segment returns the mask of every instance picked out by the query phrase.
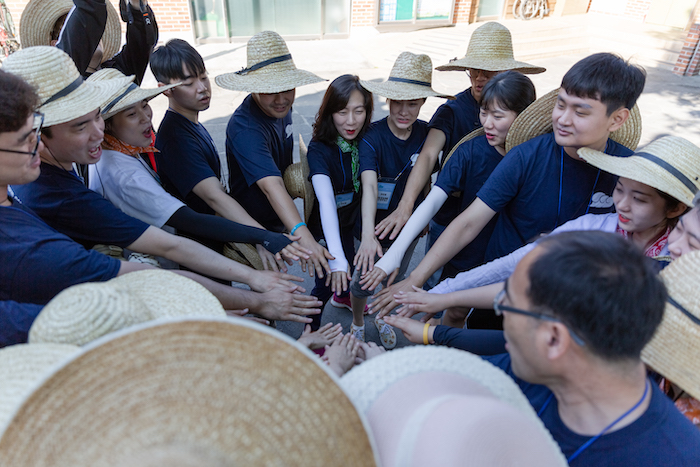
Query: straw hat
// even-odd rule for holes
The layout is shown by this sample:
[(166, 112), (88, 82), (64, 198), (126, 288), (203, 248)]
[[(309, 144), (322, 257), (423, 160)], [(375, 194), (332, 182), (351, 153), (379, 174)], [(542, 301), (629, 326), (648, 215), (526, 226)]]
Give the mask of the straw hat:
[(463, 58), (452, 60), (448, 64), (436, 67), (440, 71), (463, 71), (470, 68), (491, 71), (498, 71), (515, 70), (525, 74), (536, 74), (544, 72), (545, 68), (514, 60), (511, 32), (504, 26), (495, 22), (488, 22), (479, 27), (472, 33), (466, 54)]
[[(167, 90), (182, 84), (181, 82), (150, 89), (144, 89), (132, 82), (119, 91), (116, 96), (107, 103), (101, 111), (104, 121), (129, 107), (144, 100), (149, 101)], [(91, 75), (86, 81), (91, 82), (99, 82), (112, 79), (126, 78), (126, 76), (118, 70), (113, 68), (104, 68)], [(135, 77), (130, 76), (131, 80)]]
[(88, 343), (106, 334), (150, 319), (150, 314), (138, 298), (130, 295), (128, 291), (119, 289), (106, 282), (96, 282), (76, 285), (65, 289), (50, 301), (42, 310), (34, 321), (29, 331), (28, 343), (41, 343), (70, 344), (78, 346)]
[(263, 31), (252, 37), (247, 44), (247, 67), (239, 71), (223, 74), (215, 77), (215, 83), (225, 89), (256, 93), (278, 93), (291, 90), (301, 86), (320, 82), (325, 80), (308, 71), (297, 69), (285, 42), (280, 35), (272, 31)]
[(447, 95), (438, 93), (432, 89), (432, 62), (429, 56), (424, 54), (417, 55), (410, 52), (402, 52), (395, 61), (387, 81), (380, 83), (361, 80), (360, 83), (366, 90), (392, 100), (411, 100), (430, 97), (440, 97), (454, 100), (454, 96)]
[(181, 318), (141, 324), (95, 341), (59, 369), (44, 378), (30, 396), (26, 398), (0, 440), (0, 465), (43, 467), (131, 465), (126, 460), (161, 449), (167, 451), (184, 447), (191, 453), (203, 451), (226, 458), (229, 465), (329, 466), (340, 462), (348, 466), (371, 466), (377, 464), (363, 418), (337, 384), (337, 379), (313, 353), (283, 334), (258, 324), (238, 319), (187, 319)]
[(651, 143), (629, 157), (617, 157), (587, 148), (582, 148), (577, 151), (580, 157), (590, 164), (612, 174), (631, 179), (655, 188), (669, 195), (688, 206), (692, 207), (694, 198), (700, 188), (700, 149), (689, 141), (683, 138), (675, 136), (665, 136)]
[(159, 269), (149, 269), (131, 272), (117, 277), (107, 282), (112, 286), (125, 291), (130, 295), (140, 300), (147, 312), (147, 319), (154, 319), (165, 317), (198, 316), (209, 317), (225, 317), (226, 313), (218, 299), (204, 287), (193, 280), (170, 271)]
[(304, 204), (304, 221), (308, 222), (314, 206), (315, 198), (315, 194), (312, 184), (309, 179), (310, 174), (310, 170), (307, 157), (308, 150), (300, 133), (299, 138), (299, 144), (300, 162), (291, 164), (285, 171), (283, 177), (285, 186), (292, 199), (302, 197)]
[[(566, 462), (559, 448), (513, 379), (496, 367), (473, 354), (449, 348), (433, 346), (429, 347), (409, 347), (381, 355), (354, 368), (341, 378), (341, 384), (360, 411), (367, 417), (373, 433), (382, 465), (418, 466), (423, 465), (462, 465), (450, 461), (468, 452), (471, 465), (551, 465), (566, 466)], [(431, 438), (431, 443), (422, 443), (427, 438)]]
[[(23, 48), (38, 46), (50, 46), (51, 33), (57, 20), (63, 15), (67, 14), (74, 5), (72, 0), (30, 0), (21, 15), (20, 30), (20, 42)], [(119, 17), (111, 2), (107, 0), (107, 21), (104, 33), (102, 37), (104, 51), (103, 56), (103, 61), (110, 59), (119, 52), (121, 45), (121, 26)]]
[(79, 347), (71, 345), (57, 344), (18, 344), (0, 349), (0, 396), (0, 434), (19, 405), (30, 393), (41, 376), (58, 363), (64, 361), (79, 351)]
[(258, 270), (263, 270), (264, 268), (262, 261), (254, 245), (235, 242), (229, 242), (224, 244), (223, 252), (224, 256), (235, 261)]
[(471, 132), (465, 136), (454, 146), (443, 160), (442, 163), (442, 168), (452, 156), (459, 146), (466, 142), (471, 140), (477, 137), (485, 134), (483, 127), (479, 127)]
[(97, 82), (84, 82), (70, 56), (56, 47), (38, 46), (23, 49), (9, 56), (2, 64), (3, 70), (21, 77), (36, 89), (41, 105), (38, 110), (45, 114), (44, 126), (48, 127), (69, 121), (87, 114), (102, 106), (121, 89), (133, 80), (133, 76)]
[[(514, 121), (510, 128), (506, 137), (506, 152), (514, 147), (538, 136), (552, 132), (553, 128), (552, 113), (558, 97), (559, 87), (544, 95), (528, 106)], [(610, 138), (630, 149), (635, 150), (641, 137), (642, 119), (638, 106), (636, 104), (631, 110), (628, 118), (622, 127), (610, 134)]]

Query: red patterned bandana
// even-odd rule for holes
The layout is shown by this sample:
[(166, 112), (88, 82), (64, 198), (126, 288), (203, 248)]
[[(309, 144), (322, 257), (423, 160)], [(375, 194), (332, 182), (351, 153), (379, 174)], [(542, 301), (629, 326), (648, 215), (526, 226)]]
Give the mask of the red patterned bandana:
[[(653, 258), (661, 255), (662, 250), (666, 246), (671, 229), (670, 226), (658, 239), (647, 248), (644, 252), (645, 256)], [(620, 235), (625, 239), (629, 239), (629, 233), (618, 226), (616, 228), (616, 233)]]
[(102, 148), (108, 150), (112, 150), (120, 152), (124, 154), (133, 156), (134, 157), (138, 157), (140, 153), (159, 152), (156, 148), (151, 146), (145, 147), (138, 147), (127, 144), (112, 136), (105, 133), (103, 142), (102, 143)]

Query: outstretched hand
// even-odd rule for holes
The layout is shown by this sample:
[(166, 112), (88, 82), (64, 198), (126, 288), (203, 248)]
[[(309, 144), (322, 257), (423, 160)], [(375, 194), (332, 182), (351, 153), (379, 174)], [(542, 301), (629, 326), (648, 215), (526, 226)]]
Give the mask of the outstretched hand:
[[(409, 341), (416, 344), (424, 344), (424, 338), (423, 336), (425, 325), (426, 324), (419, 321), (404, 317), (393, 315), (384, 318), (385, 322), (401, 330)], [(432, 338), (435, 326), (429, 326), (428, 336), (429, 342), (433, 343)]]
[(427, 315), (420, 320), (425, 323), (436, 313), (445, 309), (444, 298), (443, 294), (432, 294), (418, 287), (412, 286), (414, 292), (407, 292), (401, 291), (393, 296), (396, 302), (403, 306), (398, 313), (398, 315), (410, 318), (416, 314), (423, 312)]
[(399, 305), (394, 296), (402, 292), (413, 292), (412, 285), (409, 280), (411, 276), (398, 283), (385, 287), (376, 295), (376, 299), (369, 305), (370, 313), (378, 312), (377, 319), (382, 318)]
[(325, 352), (322, 358), (337, 375), (341, 376), (351, 369), (354, 365), (359, 350), (360, 342), (350, 333), (339, 337), (329, 346), (325, 346)]
[(393, 212), (379, 223), (375, 228), (375, 235), (381, 240), (385, 239), (389, 235), (389, 240), (394, 240), (399, 234), (401, 230), (411, 216), (411, 211), (405, 211), (398, 206)]
[(299, 337), (298, 342), (312, 350), (323, 348), (327, 345), (330, 345), (342, 332), (342, 328), (341, 324), (332, 325), (334, 323), (328, 323), (315, 331), (311, 331), (311, 325), (306, 325), (302, 335)]

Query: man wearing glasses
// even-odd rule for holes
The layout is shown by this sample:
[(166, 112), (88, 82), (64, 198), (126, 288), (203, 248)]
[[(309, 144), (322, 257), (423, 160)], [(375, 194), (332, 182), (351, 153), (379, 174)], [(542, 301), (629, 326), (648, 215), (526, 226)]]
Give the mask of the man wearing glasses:
[(646, 369), (640, 358), (641, 350), (651, 339), (662, 318), (667, 294), (652, 262), (646, 258), (630, 243), (615, 235), (601, 232), (569, 232), (543, 239), (519, 264), (494, 303), (495, 313), (504, 315), (504, 330), (507, 354), (485, 358), (513, 377), (559, 445), (571, 465), (612, 466), (700, 465), (700, 433), (647, 376)]

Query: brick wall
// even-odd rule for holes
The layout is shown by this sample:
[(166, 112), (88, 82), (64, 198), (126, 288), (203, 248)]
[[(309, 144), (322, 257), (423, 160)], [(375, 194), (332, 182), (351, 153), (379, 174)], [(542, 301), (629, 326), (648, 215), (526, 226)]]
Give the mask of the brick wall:
[(700, 39), (700, 9), (696, 13), (693, 23), (686, 37), (683, 47), (674, 67), (673, 72), (678, 75), (684, 75), (693, 76), (697, 75), (700, 70), (700, 49), (693, 59), (694, 52), (700, 47), (698, 43)]
[(375, 26), (377, 23), (377, 18), (378, 0), (352, 0), (351, 27), (358, 27)]
[(645, 19), (651, 3), (651, 0), (628, 0), (625, 8), (624, 15), (626, 18), (639, 20), (640, 21), (644, 21)]
[(652, 0), (617, 0), (613, 1), (607, 0), (591, 0), (589, 8), (589, 12), (609, 15), (614, 16), (623, 16), (623, 17), (644, 22)]
[(476, 0), (455, 0), (455, 3), (453, 15), (453, 24), (462, 23), (469, 23), (473, 5), (476, 4)]

